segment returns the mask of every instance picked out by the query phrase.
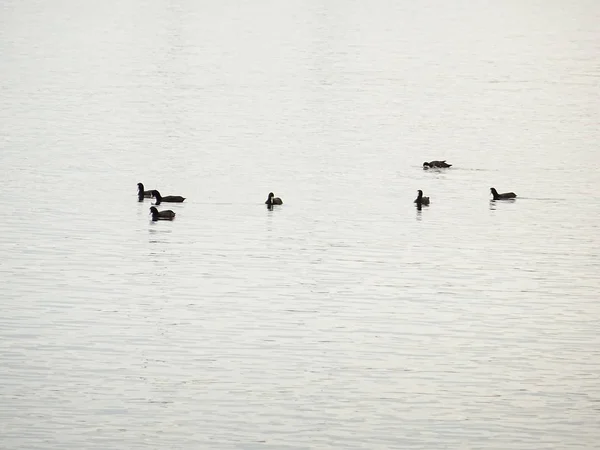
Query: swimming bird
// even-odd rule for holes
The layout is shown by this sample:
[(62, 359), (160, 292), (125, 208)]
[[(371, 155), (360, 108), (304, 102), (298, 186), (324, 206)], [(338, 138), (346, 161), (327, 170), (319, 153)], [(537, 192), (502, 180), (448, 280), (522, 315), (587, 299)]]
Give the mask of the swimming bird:
[(265, 203), (268, 206), (278, 205), (282, 205), (283, 203), (280, 197), (274, 197), (274, 193), (272, 192), (271, 191), (268, 195), (268, 198)]
[(163, 202), (178, 203), (182, 202), (186, 199), (185, 198), (180, 196), (161, 196), (160, 192), (156, 190), (152, 190), (152, 195), (156, 198), (155, 205), (160, 205), (162, 201)]
[(152, 215), (152, 219), (153, 221), (162, 220), (173, 220), (176, 214), (172, 210), (168, 210), (158, 211), (153, 205), (150, 209), (150, 211)]
[(418, 206), (425, 205), (425, 206), (429, 205), (430, 201), (430, 199), (429, 197), (425, 197), (423, 196), (423, 192), (422, 190), (418, 190), (418, 196), (414, 201), (417, 205)]
[(504, 200), (513, 199), (517, 197), (516, 193), (510, 192), (499, 194), (496, 189), (492, 187), (490, 190), (493, 196), (493, 200)]
[(138, 188), (138, 197), (140, 200), (140, 201), (144, 199), (142, 198), (148, 198), (152, 197), (152, 191), (150, 190), (146, 191), (144, 190), (144, 186), (141, 182), (137, 184)]
[(446, 160), (441, 161), (433, 160), (435, 161), (425, 162), (423, 164), (423, 169), (436, 168), (448, 168), (452, 166), (452, 164), (450, 164), (446, 163)]

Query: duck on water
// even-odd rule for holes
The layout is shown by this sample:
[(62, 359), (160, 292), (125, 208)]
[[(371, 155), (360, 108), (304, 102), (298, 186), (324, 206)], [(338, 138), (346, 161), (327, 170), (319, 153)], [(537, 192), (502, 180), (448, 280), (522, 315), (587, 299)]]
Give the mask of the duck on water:
[(425, 197), (423, 196), (423, 192), (422, 190), (418, 190), (418, 195), (414, 202), (418, 207), (430, 205), (430, 199), (429, 197)]
[(452, 164), (450, 164), (446, 163), (446, 160), (441, 161), (435, 160), (434, 161), (426, 162), (423, 163), (423, 169), (428, 170), (426, 169), (433, 168), (448, 168), (452, 166)]
[(137, 184), (138, 190), (138, 197), (141, 202), (144, 198), (151, 198), (152, 196), (152, 190), (144, 190), (144, 186), (141, 182)]
[(171, 196), (173, 195), (163, 197), (158, 190), (151, 190), (152, 194), (155, 199), (156, 199), (155, 204), (155, 205), (159, 205), (163, 202), (168, 203), (178, 203), (182, 202), (186, 199), (185, 198), (181, 196)]
[(156, 207), (152, 206), (150, 209), (150, 211), (152, 215), (152, 219), (153, 221), (164, 220), (173, 220), (175, 217), (176, 213), (171, 210), (167, 210), (159, 211)]
[(513, 192), (511, 192), (503, 193), (499, 194), (496, 189), (492, 187), (493, 188), (490, 188), (491, 193), (493, 196), (493, 200), (507, 200), (514, 199), (518, 196)]
[(274, 205), (282, 205), (283, 203), (280, 197), (275, 197), (273, 192), (268, 193), (268, 197), (265, 203), (268, 207), (272, 207)]

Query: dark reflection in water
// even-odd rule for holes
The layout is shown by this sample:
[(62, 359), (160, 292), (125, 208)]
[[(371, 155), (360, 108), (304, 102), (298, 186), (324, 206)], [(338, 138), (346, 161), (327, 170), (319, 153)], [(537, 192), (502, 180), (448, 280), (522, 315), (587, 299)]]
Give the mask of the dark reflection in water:
[(501, 203), (499, 204), (506, 203), (515, 203), (516, 201), (516, 199), (510, 199), (496, 200), (492, 199), (489, 203), (489, 209), (492, 210), (496, 210), (497, 203)]
[(165, 235), (172, 233), (172, 229), (167, 229), (153, 228), (161, 225), (157, 222), (150, 221), (150, 226), (151, 226), (148, 230), (150, 234), (148, 242), (152, 244), (163, 244), (167, 242), (165, 239), (161, 239), (162, 236), (166, 237)]
[(417, 206), (416, 210), (417, 210), (416, 216), (416, 220), (419, 221), (423, 220), (422, 219), (422, 207), (418, 205)]

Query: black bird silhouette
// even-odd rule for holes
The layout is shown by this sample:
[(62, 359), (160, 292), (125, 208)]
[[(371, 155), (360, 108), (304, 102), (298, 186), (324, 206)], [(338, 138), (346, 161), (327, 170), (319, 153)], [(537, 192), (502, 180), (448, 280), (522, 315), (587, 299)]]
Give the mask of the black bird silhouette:
[(152, 215), (152, 219), (153, 221), (162, 220), (173, 220), (176, 214), (172, 210), (168, 210), (158, 211), (156, 207), (152, 206), (150, 209), (150, 211)]
[(138, 189), (138, 197), (141, 202), (143, 199), (144, 198), (148, 198), (152, 197), (152, 191), (150, 190), (146, 191), (144, 190), (144, 186), (142, 183), (138, 183), (137, 185)]
[(270, 207), (270, 206), (277, 205), (282, 205), (283, 203), (280, 197), (274, 197), (274, 193), (272, 192), (270, 192), (266, 201), (265, 204)]
[(416, 199), (414, 201), (419, 207), (423, 205), (427, 206), (430, 202), (430, 198), (429, 197), (425, 197), (423, 196), (423, 192), (422, 190), (418, 190), (418, 195)]
[(426, 162), (423, 163), (423, 167), (424, 169), (435, 168), (448, 168), (452, 166), (452, 164), (450, 164), (446, 163), (446, 160), (441, 161), (435, 160), (434, 161)]
[(155, 198), (156, 200), (155, 204), (159, 206), (162, 202), (177, 203), (183, 202), (186, 198), (179, 196), (161, 196), (160, 192), (156, 190), (151, 190), (152, 194)]
[(490, 190), (493, 196), (494, 201), (495, 200), (504, 200), (513, 199), (517, 197), (516, 193), (511, 192), (503, 193), (499, 194), (496, 189), (492, 187)]

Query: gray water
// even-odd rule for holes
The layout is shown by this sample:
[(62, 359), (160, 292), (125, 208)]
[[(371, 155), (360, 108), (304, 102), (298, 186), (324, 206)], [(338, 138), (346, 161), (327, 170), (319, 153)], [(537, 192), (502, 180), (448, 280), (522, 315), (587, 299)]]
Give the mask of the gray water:
[[(596, 0), (475, 2), (341, 1), (317, 2), (104, 1), (100, 2), (5, 0), (0, 3), (0, 168), (2, 175), (0, 238), (0, 447), (8, 449), (384, 449), (585, 449), (600, 448), (600, 395), (599, 280), (600, 4)], [(182, 204), (165, 204), (178, 214), (174, 222), (151, 222), (147, 213), (152, 200), (136, 201), (136, 182), (188, 199)], [(422, 161), (446, 159), (455, 166), (445, 171), (422, 171)], [(490, 202), (491, 187), (518, 194), (514, 202)], [(418, 188), (431, 198), (431, 205), (418, 212), (413, 203)], [(285, 203), (271, 211), (263, 205), (270, 190)]]

